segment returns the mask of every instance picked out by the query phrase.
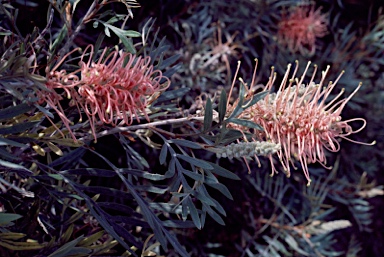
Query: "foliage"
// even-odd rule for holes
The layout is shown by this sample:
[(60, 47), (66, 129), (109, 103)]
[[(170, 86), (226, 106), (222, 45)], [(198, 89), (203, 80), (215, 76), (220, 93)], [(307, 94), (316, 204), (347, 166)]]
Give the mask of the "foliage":
[[(378, 220), (384, 193), (380, 173), (384, 156), (383, 125), (383, 45), (384, 17), (381, 11), (356, 20), (351, 18), (343, 1), (251, 0), (228, 1), (164, 0), (155, 2), (129, 0), (65, 1), (0, 1), (0, 198), (0, 256), (348, 256), (380, 256), (380, 241), (384, 240), (382, 225)], [(316, 107), (319, 113), (311, 118), (312, 130), (306, 139), (297, 131), (306, 129), (295, 112), (303, 109), (307, 115)], [(295, 65), (293, 75), (285, 67), (294, 61), (302, 63), (312, 61), (322, 72), (320, 76), (307, 71), (309, 66)], [(361, 130), (356, 120), (367, 121), (367, 127), (360, 133), (345, 137)], [(47, 10), (45, 17), (27, 17), (26, 12), (35, 14)], [(281, 36), (282, 26), (287, 30), (294, 23), (289, 35)], [(376, 10), (379, 4), (373, 3), (362, 10)], [(313, 125), (322, 116), (328, 125)], [(329, 139), (331, 132), (345, 140)], [(316, 25), (321, 32), (316, 35), (311, 31)], [(338, 114), (328, 121), (328, 111)], [(326, 85), (325, 77), (337, 80)], [(343, 91), (349, 96), (340, 100)], [(300, 17), (292, 14), (301, 9)], [(256, 75), (255, 58), (259, 68)], [(366, 145), (376, 141), (375, 147)], [(313, 182), (307, 187), (306, 179)]]

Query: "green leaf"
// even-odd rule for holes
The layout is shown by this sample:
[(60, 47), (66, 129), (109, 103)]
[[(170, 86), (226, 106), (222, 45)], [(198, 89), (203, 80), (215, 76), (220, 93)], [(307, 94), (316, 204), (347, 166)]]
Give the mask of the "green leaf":
[(8, 249), (15, 251), (24, 251), (37, 250), (43, 248), (43, 245), (41, 245), (37, 242), (22, 242), (7, 240), (1, 240), (0, 242), (0, 246), (2, 246)]
[(214, 169), (210, 170), (211, 172), (216, 174), (220, 176), (235, 180), (240, 180), (240, 179), (237, 175), (226, 169), (216, 164), (209, 162), (208, 162), (213, 168)]
[(223, 219), (208, 205), (203, 205), (203, 213), (206, 210), (207, 213), (218, 223), (224, 226), (225, 226), (225, 223)]
[(242, 83), (240, 86), (239, 96), (239, 100), (238, 103), (233, 111), (230, 115), (228, 119), (234, 118), (241, 114), (244, 110), (244, 108), (242, 106), (244, 101), (245, 93), (245, 87)]
[[(161, 57), (164, 53), (165, 52), (170, 48), (170, 46), (165, 44), (165, 38), (162, 38), (158, 44), (158, 46), (159, 47), (155, 48), (155, 42), (157, 41), (153, 41), (150, 48), (149, 53), (152, 60), (155, 60), (159, 58), (161, 59)], [(156, 38), (156, 35), (155, 36)]]
[(111, 37), (111, 35), (108, 27), (106, 25), (104, 28), (104, 32), (107, 37)]
[[(180, 55), (174, 55), (164, 60), (162, 60), (157, 64), (156, 68), (161, 70), (166, 68), (170, 69), (168, 68), (177, 61), (180, 57)], [(166, 75), (164, 74), (163, 74), (164, 76)]]
[(71, 2), (73, 7), (72, 10), (72, 14), (75, 12), (77, 5), (81, 0), (73, 0), (69, 1)]
[(210, 128), (212, 124), (213, 118), (213, 114), (211, 98), (210, 100), (209, 96), (206, 102), (204, 118), (204, 131), (208, 131)]
[(51, 138), (48, 140), (52, 143), (55, 143), (62, 146), (77, 147), (83, 146), (84, 144), (84, 142), (80, 141), (75, 142), (72, 138)]
[(48, 141), (47, 143), (46, 141), (46, 143), (52, 152), (53, 151), (56, 155), (61, 156), (63, 155), (63, 153), (60, 148), (59, 148), (55, 145), (52, 143)]
[(202, 227), (198, 212), (190, 197), (188, 195), (186, 198), (186, 203), (188, 207), (190, 215), (191, 215), (192, 219), (193, 222), (198, 229), (201, 229)]
[(91, 250), (86, 248), (80, 247), (76, 247), (77, 244), (84, 239), (84, 236), (81, 236), (67, 243), (51, 254), (47, 257), (66, 257), (70, 255), (81, 254), (88, 254), (92, 251)]
[[(58, 46), (63, 40), (66, 36), (68, 31), (67, 28), (68, 27), (64, 24), (59, 33), (59, 35), (58, 35), (50, 48), (51, 52), (54, 53), (56, 52), (56, 49)], [(53, 54), (52, 56), (54, 56)]]
[(141, 33), (137, 32), (138, 31), (128, 30), (124, 30), (124, 32), (122, 32), (122, 34), (128, 37), (140, 37), (142, 36)]
[(63, 177), (59, 174), (48, 174), (48, 176), (56, 180), (61, 181), (63, 180)]
[[(222, 215), (226, 216), (226, 213), (224, 209), (217, 200), (210, 196), (205, 186), (206, 185), (202, 185), (196, 190), (202, 195), (207, 199), (208, 199), (213, 202), (213, 206), (211, 203), (210, 205), (215, 207)], [(207, 204), (209, 203), (207, 202), (206, 202)]]
[(12, 118), (30, 111), (36, 107), (32, 106), (31, 106), (25, 103), (22, 103), (15, 106), (10, 107), (0, 110), (0, 120), (4, 120)]
[[(182, 210), (180, 204), (169, 203), (159, 202), (150, 202), (149, 205), (151, 209), (156, 209), (161, 211), (170, 213), (181, 214)], [(173, 193), (172, 194), (173, 196)]]
[[(101, 33), (100, 33), (98, 37), (94, 46), (94, 52), (97, 53), (98, 53), (104, 39), (105, 38), (105, 34)], [(93, 55), (93, 60), (91, 60), (95, 62), (96, 61), (95, 58), (96, 60), (96, 55)]]
[(117, 211), (123, 213), (127, 216), (131, 216), (136, 211), (133, 209), (126, 204), (122, 204), (114, 202), (103, 202), (97, 201), (98, 205), (104, 210), (108, 210)]
[(203, 205), (203, 209), (201, 215), (200, 215), (202, 227), (203, 228), (205, 224), (206, 216), (207, 213)]
[(6, 225), (7, 224), (13, 221), (21, 218), (22, 216), (18, 214), (8, 213), (6, 213), (0, 212), (0, 226)]
[(232, 118), (233, 119), (229, 119), (226, 121), (233, 123), (243, 126), (247, 127), (252, 128), (263, 131), (264, 129), (259, 125), (251, 121), (242, 119)]
[[(164, 77), (168, 77), (169, 79), (171, 77), (183, 67), (183, 65), (181, 62), (176, 64), (175, 65), (170, 67), (168, 66), (166, 71), (163, 74)], [(171, 59), (169, 58), (167, 59), (165, 60), (167, 61), (169, 59)]]
[(170, 163), (169, 161), (168, 169), (165, 175), (165, 176), (169, 177), (173, 177), (175, 175), (176, 169), (176, 158), (171, 158)]
[(8, 152), (5, 147), (0, 147), (0, 159), (1, 159), (12, 162), (16, 162), (16, 163), (21, 161), (21, 160), (20, 156), (15, 156), (15, 155)]
[(233, 142), (234, 141), (242, 137), (243, 137), (243, 133), (237, 130), (231, 129), (222, 128), (221, 130), (220, 139), (217, 143), (224, 145), (226, 145)]
[(203, 203), (211, 206), (215, 206), (215, 203), (209, 195), (202, 189), (203, 185), (199, 186), (201, 187), (198, 187), (197, 191), (194, 192), (194, 196), (198, 199)]
[[(125, 33), (125, 31), (121, 29), (111, 25), (103, 22), (103, 25), (117, 35), (122, 42), (125, 47), (127, 52), (134, 53), (132, 54), (136, 53), (136, 51), (131, 41), (131, 40), (128, 39), (124, 33)], [(106, 35), (108, 36), (107, 33)]]
[(143, 169), (144, 168), (149, 168), (149, 164), (148, 164), (147, 160), (131, 147), (127, 144), (124, 144), (124, 148), (128, 149), (134, 158), (133, 158), (135, 162), (139, 167)]
[(90, 236), (88, 236), (78, 243), (78, 246), (89, 246), (94, 243), (102, 237), (105, 233), (105, 231), (100, 231)]
[(163, 194), (167, 192), (168, 191), (168, 187), (162, 186), (164, 187), (147, 186), (135, 186), (135, 190), (136, 189), (139, 191), (144, 191), (152, 193), (161, 194)]
[(37, 104), (35, 104), (35, 107), (39, 109), (42, 113), (48, 117), (53, 119), (54, 117), (54, 115), (46, 109)]
[(164, 143), (161, 149), (159, 157), (160, 164), (163, 165), (165, 163), (167, 156), (168, 148), (167, 143)]
[(33, 174), (33, 172), (26, 168), (18, 164), (13, 163), (5, 161), (0, 159), (0, 165), (11, 169), (18, 170), (26, 171), (28, 173)]
[(79, 211), (79, 212), (74, 213), (72, 216), (66, 219), (63, 225), (68, 225), (72, 224), (84, 216), (84, 213), (83, 213)]
[[(188, 207), (186, 201), (183, 201), (182, 204), (182, 220), (185, 221), (187, 220), (188, 212)], [(187, 198), (189, 196), (186, 196), (183, 200)]]
[[(73, 233), (74, 228), (74, 224), (70, 224), (70, 225), (62, 235), (61, 234), (60, 241), (63, 243), (67, 243), (68, 241), (71, 237)], [(74, 247), (76, 245), (75, 243)]]
[(180, 88), (175, 90), (169, 91), (167, 91), (161, 94), (161, 95), (157, 100), (158, 103), (161, 102), (175, 99), (183, 97), (186, 93), (190, 91), (190, 88)]
[(285, 246), (275, 238), (271, 238), (268, 236), (265, 235), (261, 237), (271, 246), (272, 246), (277, 250), (283, 253), (285, 257), (286, 256), (292, 256), (292, 254), (288, 252)]
[(217, 182), (215, 183), (210, 182), (207, 180), (206, 179), (205, 183), (213, 188), (217, 189), (219, 191), (225, 196), (229, 199), (232, 200), (233, 200), (233, 197), (230, 192), (226, 186), (222, 184)]
[(270, 91), (263, 91), (259, 93), (258, 93), (255, 95), (253, 95), (252, 99), (243, 106), (244, 109), (246, 109), (252, 106), (265, 97), (269, 92)]
[(25, 132), (29, 129), (34, 127), (41, 121), (37, 120), (39, 121), (26, 122), (20, 123), (10, 126), (6, 126), (0, 127), (0, 134), (14, 134), (18, 133)]
[(287, 234), (286, 233), (286, 237), (284, 239), (287, 244), (293, 249), (299, 253), (305, 256), (309, 256), (310, 254), (300, 249), (298, 243), (296, 241), (291, 235)]
[(27, 235), (22, 233), (8, 232), (1, 232), (0, 235), (0, 240), (19, 240), (25, 237)]
[[(85, 148), (78, 148), (57, 159), (50, 164), (51, 167), (53, 167), (64, 164), (64, 165), (66, 164), (77, 163), (78, 160), (81, 159), (84, 154), (85, 154), (86, 150)], [(56, 140), (52, 142), (57, 142)]]
[(26, 147), (26, 145), (12, 140), (5, 138), (0, 137), (0, 146), (9, 145), (19, 147)]
[(188, 170), (183, 169), (182, 171), (183, 173), (184, 174), (193, 179), (197, 181), (202, 181), (204, 180), (204, 176), (201, 174), (195, 173)]
[(222, 89), (220, 96), (219, 105), (218, 107), (219, 119), (220, 124), (224, 119), (226, 113), (227, 103), (227, 95), (225, 89)]
[(204, 169), (209, 169), (209, 170), (213, 169), (213, 168), (210, 163), (209, 163), (205, 161), (188, 156), (187, 155), (177, 154), (177, 157), (189, 163), (198, 167), (200, 167)]
[(196, 227), (192, 220), (191, 221), (185, 220), (187, 221), (181, 220), (164, 220), (166, 221), (162, 221), (162, 223), (165, 227), (178, 228), (194, 228)]
[(173, 143), (178, 145), (187, 147), (193, 149), (202, 149), (202, 146), (200, 144), (190, 141), (182, 139), (173, 139), (168, 141), (169, 143)]
[(224, 209), (221, 205), (217, 200), (212, 198), (212, 200), (215, 204), (215, 206), (214, 206), (218, 211), (220, 213), (225, 216), (226, 216), (226, 213)]
[(110, 187), (96, 186), (92, 186), (76, 185), (77, 188), (82, 190), (82, 191), (90, 193), (103, 195), (105, 196), (109, 196), (115, 199), (120, 199), (125, 201), (129, 201), (132, 200), (132, 195), (126, 192)]

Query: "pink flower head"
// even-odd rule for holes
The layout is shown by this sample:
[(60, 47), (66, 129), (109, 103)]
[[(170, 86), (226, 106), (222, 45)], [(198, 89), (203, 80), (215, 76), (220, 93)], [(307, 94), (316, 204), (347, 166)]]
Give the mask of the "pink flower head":
[[(108, 124), (117, 125), (119, 120), (123, 120), (126, 125), (132, 124), (134, 116), (139, 123), (139, 117), (141, 113), (149, 120), (146, 109), (150, 103), (150, 97), (165, 90), (170, 84), (169, 79), (163, 76), (160, 70), (154, 70), (154, 67), (150, 64), (151, 60), (150, 57), (137, 57), (129, 53), (124, 53), (117, 51), (113, 51), (106, 57), (107, 48), (102, 53), (98, 62), (92, 62), (93, 52), (93, 46), (88, 46), (85, 50), (80, 60), (81, 83), (78, 87), (78, 93), (81, 98), (80, 104), (91, 121), (91, 128), (95, 136), (95, 124), (98, 118), (102, 122)], [(90, 47), (91, 51), (87, 62), (83, 61)], [(167, 80), (165, 86), (160, 84), (162, 79)]]
[[(103, 51), (97, 62), (92, 61), (94, 54), (92, 44), (85, 49), (81, 57), (80, 64), (80, 68), (72, 73), (68, 73), (64, 70), (60, 71), (56, 71), (63, 61), (70, 53), (67, 54), (51, 71), (47, 71), (47, 91), (43, 91), (39, 92), (39, 96), (42, 102), (47, 102), (49, 106), (55, 110), (58, 114), (74, 139), (76, 140), (69, 125), (70, 121), (66, 116), (64, 111), (60, 103), (64, 96), (71, 100), (70, 105), (76, 105), (80, 113), (84, 112), (88, 117), (93, 135), (96, 140), (96, 133), (95, 126), (97, 121), (116, 126), (121, 119), (127, 125), (131, 125), (134, 118), (139, 122), (140, 115), (144, 115), (148, 121), (149, 119), (146, 109), (159, 93), (163, 91), (169, 86), (170, 82), (168, 78), (164, 77), (160, 70), (154, 70), (150, 57), (137, 57), (129, 53), (125, 53), (115, 50), (106, 57), (107, 48)], [(55, 89), (61, 89), (63, 93), (58, 93)], [(166, 83), (160, 84), (163, 78)], [(86, 56), (88, 57), (88, 61), (85, 61)], [(86, 52), (90, 48), (90, 53)]]
[(326, 15), (321, 14), (320, 8), (315, 11), (313, 5), (311, 6), (298, 6), (290, 13), (288, 17), (283, 17), (278, 26), (278, 42), (284, 46), (287, 46), (291, 52), (295, 52), (299, 51), (303, 55), (307, 54), (311, 56), (315, 53), (316, 45), (315, 46), (316, 37), (320, 38), (325, 36), (328, 32), (327, 26), (328, 22)]
[[(262, 126), (264, 131), (257, 131), (256, 136), (263, 140), (268, 140), (281, 145), (281, 149), (277, 153), (280, 161), (287, 176), (290, 176), (290, 164), (296, 169), (292, 157), (300, 162), (306, 178), (309, 184), (311, 180), (309, 176), (308, 167), (308, 163), (313, 163), (318, 162), (326, 167), (325, 149), (336, 153), (340, 148), (337, 138), (342, 138), (356, 143), (367, 144), (350, 140), (347, 136), (360, 131), (365, 127), (366, 121), (361, 118), (357, 118), (343, 121), (340, 115), (344, 107), (361, 86), (361, 83), (350, 96), (344, 99), (340, 99), (344, 89), (335, 97), (331, 100), (328, 99), (331, 92), (335, 87), (342, 74), (337, 78), (335, 82), (331, 82), (326, 86), (324, 86), (324, 81), (329, 68), (322, 72), (321, 80), (318, 84), (313, 81), (317, 68), (315, 65), (315, 70), (311, 79), (307, 85), (303, 84), (304, 79), (309, 67), (309, 63), (300, 79), (296, 78), (298, 67), (298, 62), (291, 78), (289, 79), (291, 65), (289, 65), (277, 93), (269, 93), (266, 97), (244, 111), (239, 117), (241, 119), (246, 119)], [(276, 76), (272, 68), (272, 73), (264, 91), (269, 91), (272, 89)], [(349, 123), (358, 120), (363, 121), (363, 126), (354, 132)], [(272, 168), (272, 176), (276, 170), (270, 157)]]

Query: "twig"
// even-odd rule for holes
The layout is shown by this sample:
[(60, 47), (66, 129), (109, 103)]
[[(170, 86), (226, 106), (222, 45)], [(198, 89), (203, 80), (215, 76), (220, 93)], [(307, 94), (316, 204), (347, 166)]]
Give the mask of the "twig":
[[(182, 123), (190, 120), (203, 121), (205, 117), (183, 117), (185, 118), (172, 119), (157, 121), (144, 124), (140, 124), (136, 125), (121, 127), (116, 127), (109, 130), (105, 130), (101, 132), (96, 134), (97, 139), (98, 138), (109, 135), (121, 132), (132, 131), (140, 129), (144, 129), (153, 128), (153, 127), (166, 125)], [(81, 141), (91, 139), (91, 135), (78, 139)]]
[(47, 24), (45, 28), (43, 30), (33, 42), (33, 44), (38, 44), (39, 42), (45, 40), (43, 39), (49, 28), (51, 27), (53, 19), (54, 11), (53, 7), (52, 9), (51, 7), (50, 12)]
[(70, 37), (66, 42), (65, 44), (61, 49), (58, 54), (58, 56), (62, 56), (66, 53), (68, 52), (69, 48), (72, 44), (74, 40), (82, 29), (83, 29), (84, 26), (91, 18), (100, 8), (97, 8), (97, 1), (93, 1), (92, 5), (90, 7), (87, 12), (84, 16), (83, 19), (80, 20), (76, 28), (73, 33)]

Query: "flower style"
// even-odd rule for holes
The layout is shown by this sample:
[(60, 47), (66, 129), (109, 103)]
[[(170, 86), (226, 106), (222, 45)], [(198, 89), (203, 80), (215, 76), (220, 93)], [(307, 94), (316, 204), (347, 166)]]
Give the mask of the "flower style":
[[(79, 97), (77, 93), (75, 87), (79, 82), (78, 76), (76, 75), (77, 71), (70, 73), (64, 70), (57, 71), (60, 66), (70, 54), (78, 50), (78, 48), (68, 53), (62, 58), (59, 61), (51, 70), (47, 64), (46, 73), (46, 81), (45, 86), (47, 87), (43, 90), (38, 90), (37, 95), (39, 99), (38, 103), (41, 104), (45, 102), (57, 113), (70, 134), (76, 142), (76, 138), (73, 133), (70, 126), (71, 122), (66, 115), (62, 106), (60, 102), (65, 98), (65, 94), (68, 99), (75, 98), (77, 101)], [(57, 130), (64, 136), (64, 135), (60, 129), (56, 127), (55, 123), (53, 122), (47, 114), (45, 114), (47, 118)], [(54, 89), (60, 89), (64, 92), (60, 93)]]
[[(150, 57), (137, 57), (129, 53), (125, 53), (115, 50), (106, 57), (107, 49), (104, 50), (99, 58), (98, 62), (93, 62), (94, 52), (93, 46), (89, 45), (82, 54), (79, 64), (80, 68), (74, 72), (68, 73), (64, 70), (56, 71), (64, 60), (70, 53), (67, 54), (51, 71), (47, 71), (47, 91), (40, 91), (39, 96), (42, 102), (47, 102), (47, 104), (57, 112), (74, 140), (76, 139), (69, 125), (71, 122), (66, 116), (60, 102), (66, 97), (71, 100), (70, 105), (76, 105), (80, 114), (84, 112), (88, 117), (93, 135), (96, 141), (96, 130), (95, 126), (98, 121), (116, 126), (121, 119), (127, 125), (131, 125), (135, 117), (139, 123), (141, 114), (148, 120), (149, 119), (146, 109), (159, 93), (163, 91), (169, 86), (170, 82), (168, 78), (164, 77), (160, 70), (155, 70), (151, 63)], [(58, 93), (55, 89), (61, 89), (63, 93)], [(163, 79), (167, 83), (160, 84)], [(89, 61), (84, 61), (87, 56)]]
[[(304, 79), (310, 65), (310, 61), (300, 79), (296, 78), (298, 67), (298, 62), (291, 78), (289, 80), (289, 74), (291, 69), (291, 65), (289, 65), (277, 93), (268, 93), (266, 97), (244, 111), (238, 118), (250, 120), (257, 124), (261, 125), (264, 131), (257, 131), (256, 137), (261, 140), (266, 140), (281, 145), (281, 149), (277, 153), (285, 173), (290, 177), (290, 164), (296, 169), (292, 157), (300, 162), (309, 186), (311, 180), (308, 171), (308, 163), (313, 163), (318, 162), (327, 168), (324, 148), (332, 152), (336, 152), (341, 148), (336, 138), (342, 138), (357, 143), (369, 145), (368, 144), (351, 140), (347, 136), (360, 131), (365, 127), (366, 122), (363, 118), (358, 118), (347, 120), (342, 120), (340, 114), (347, 103), (360, 88), (361, 83), (356, 89), (348, 98), (340, 99), (344, 89), (335, 97), (329, 101), (329, 96), (343, 73), (341, 73), (335, 82), (331, 82), (326, 86), (324, 86), (324, 81), (330, 67), (328, 66), (326, 70), (322, 72), (321, 80), (318, 84), (313, 81), (317, 68), (315, 65), (315, 70), (310, 81), (307, 85), (303, 84)], [(264, 88), (264, 92), (272, 89), (276, 76), (272, 68), (271, 75), (267, 84)], [(363, 126), (354, 132), (349, 123), (353, 121), (363, 121)], [(273, 164), (271, 157), (272, 175), (277, 171)], [(252, 97), (252, 90), (249, 90), (248, 97)], [(240, 128), (244, 131), (248, 128)], [(252, 83), (255, 81), (255, 74)]]
[(320, 8), (315, 11), (313, 5), (311, 6), (297, 6), (293, 11), (288, 17), (283, 17), (281, 21), (278, 24), (278, 42), (284, 46), (287, 46), (291, 52), (295, 52), (299, 51), (303, 55), (307, 55), (311, 56), (315, 53), (316, 47), (315, 43), (316, 37), (320, 38), (325, 36), (328, 32), (327, 26), (328, 22), (326, 15), (322, 14)]

